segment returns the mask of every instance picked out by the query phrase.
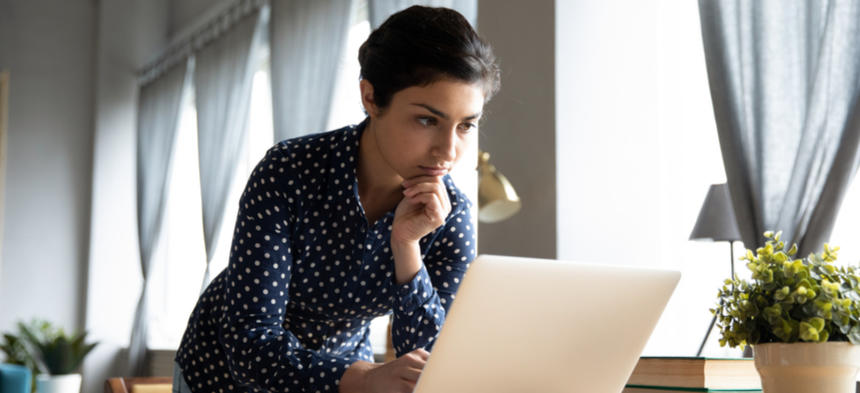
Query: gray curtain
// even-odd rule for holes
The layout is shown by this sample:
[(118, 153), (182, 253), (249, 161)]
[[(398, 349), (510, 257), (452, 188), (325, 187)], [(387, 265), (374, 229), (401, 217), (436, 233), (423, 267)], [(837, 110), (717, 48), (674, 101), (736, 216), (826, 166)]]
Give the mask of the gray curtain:
[(267, 7), (263, 7), (258, 11), (248, 16), (196, 54), (194, 75), (198, 128), (198, 146), (205, 246), (207, 258), (203, 286), (208, 284), (210, 263), (215, 251), (229, 193), (239, 161), (243, 156), (247, 142), (247, 124), (253, 76), (265, 53), (267, 25), (269, 12)]
[[(328, 118), (337, 75), (339, 60), (343, 51), (350, 26), (352, 0), (274, 0), (272, 4), (271, 45), (271, 75), (275, 140), (282, 140), (325, 130)], [(358, 85), (356, 76), (356, 90)]]
[(413, 5), (419, 5), (450, 8), (456, 10), (464, 16), (473, 26), (477, 26), (477, 12), (478, 4), (477, 0), (368, 0), (368, 12), (372, 30), (379, 27), (390, 15)]
[(182, 94), (187, 80), (187, 63), (181, 63), (165, 73), (159, 78), (141, 87), (138, 104), (137, 137), (137, 206), (139, 241), (143, 287), (135, 313), (128, 353), (129, 375), (143, 375), (146, 350), (147, 329), (148, 279), (154, 251), (160, 238), (166, 200), (168, 175), (172, 165), (171, 160), (179, 118)]
[(762, 233), (766, 230), (783, 230), (786, 243), (797, 242), (802, 256), (819, 250), (830, 235), (840, 204), (860, 162), (860, 108), (857, 100), (860, 87), (860, 1), (699, 0), (699, 9), (711, 94), (725, 168), (736, 215), (745, 246), (754, 249), (762, 244)]

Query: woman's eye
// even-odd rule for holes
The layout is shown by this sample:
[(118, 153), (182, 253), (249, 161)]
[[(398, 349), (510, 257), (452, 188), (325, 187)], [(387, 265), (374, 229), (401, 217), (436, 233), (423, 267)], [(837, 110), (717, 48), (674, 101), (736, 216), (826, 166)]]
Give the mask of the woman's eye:
[(424, 126), (432, 126), (436, 124), (436, 119), (432, 117), (420, 117), (417, 119), (420, 124)]
[(477, 125), (473, 123), (461, 123), (460, 126), (461, 131), (468, 132), (470, 132), (476, 129), (477, 127)]

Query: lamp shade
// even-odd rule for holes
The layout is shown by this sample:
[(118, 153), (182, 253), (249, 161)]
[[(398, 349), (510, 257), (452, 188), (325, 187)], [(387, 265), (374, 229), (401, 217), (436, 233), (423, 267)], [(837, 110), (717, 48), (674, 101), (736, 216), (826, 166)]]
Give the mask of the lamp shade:
[(489, 163), (489, 153), (483, 152), (479, 152), (479, 177), (478, 194), (479, 210), (478, 217), (479, 221), (489, 223), (501, 221), (510, 217), (520, 210), (521, 204), (519, 197), (510, 182)]
[(734, 241), (741, 240), (740, 232), (736, 220), (728, 186), (726, 183), (711, 185), (697, 219), (696, 223), (690, 236), (690, 240)]

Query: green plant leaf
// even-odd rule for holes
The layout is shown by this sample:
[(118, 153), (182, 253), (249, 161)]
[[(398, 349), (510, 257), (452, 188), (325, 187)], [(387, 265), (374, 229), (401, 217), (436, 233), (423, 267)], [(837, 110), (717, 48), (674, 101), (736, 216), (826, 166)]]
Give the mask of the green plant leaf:
[(777, 325), (781, 319), (782, 313), (782, 306), (778, 303), (768, 307), (763, 308), (763, 314), (765, 319), (769, 324), (773, 325)]
[(809, 342), (817, 342), (819, 339), (819, 329), (817, 329), (811, 324), (807, 322), (800, 322), (800, 336), (801, 340)]
[(748, 249), (742, 258), (751, 274), (751, 280), (747, 281), (736, 276), (726, 282), (718, 292), (719, 306), (713, 309), (721, 330), (720, 345), (739, 346), (761, 342), (793, 342), (797, 341), (818, 342), (830, 340), (846, 340), (860, 342), (860, 297), (860, 279), (855, 266), (837, 266), (832, 263), (836, 260), (838, 248), (826, 245), (821, 253), (811, 253), (806, 258), (792, 259), (799, 250), (795, 243), (788, 250), (779, 230), (775, 233), (770, 231), (765, 234), (765, 243), (754, 251)]
[(794, 330), (792, 326), (788, 321), (784, 319), (780, 319), (775, 325), (777, 326), (772, 331), (774, 335), (778, 337), (785, 342), (789, 342), (791, 339)]
[(95, 347), (95, 343), (89, 344), (85, 343), (86, 332), (75, 336), (69, 336), (60, 328), (56, 327), (45, 321), (35, 321), (28, 326), (22, 323), (18, 324), (22, 337), (34, 360), (35, 364), (34, 373), (45, 373), (55, 375), (75, 373), (80, 367), (86, 355)]
[(790, 289), (788, 286), (784, 286), (778, 290), (774, 292), (774, 299), (777, 301), (782, 301), (786, 299), (790, 293)]
[(847, 336), (849, 340), (852, 344), (860, 344), (860, 325), (854, 325), (850, 330)]
[(782, 263), (788, 260), (788, 257), (784, 252), (780, 251), (775, 254), (774, 253), (773, 259), (775, 263)]

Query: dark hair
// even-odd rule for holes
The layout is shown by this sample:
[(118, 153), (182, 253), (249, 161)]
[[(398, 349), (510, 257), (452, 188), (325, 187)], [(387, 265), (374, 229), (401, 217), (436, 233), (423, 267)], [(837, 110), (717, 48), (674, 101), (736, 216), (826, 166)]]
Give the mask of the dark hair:
[(452, 9), (413, 6), (392, 15), (370, 35), (360, 48), (358, 57), (361, 68), (361, 78), (370, 82), (374, 89), (374, 99), (377, 107), (386, 108), (395, 93), (411, 86), (425, 86), (439, 80), (448, 78), (482, 85), (485, 102), (489, 100), (500, 87), (500, 71), (491, 47), (482, 40), (463, 16)]

